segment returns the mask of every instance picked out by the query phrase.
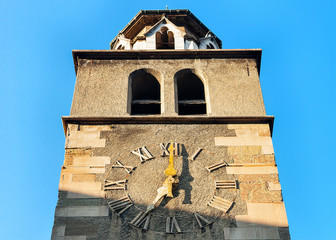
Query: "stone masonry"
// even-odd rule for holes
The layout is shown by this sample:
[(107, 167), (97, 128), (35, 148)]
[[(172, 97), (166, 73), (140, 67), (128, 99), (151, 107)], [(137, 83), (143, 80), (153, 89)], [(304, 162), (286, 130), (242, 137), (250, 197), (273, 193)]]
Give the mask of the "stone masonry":
[[(234, 216), (234, 227), (225, 227), (215, 224), (206, 232), (196, 232), (192, 235), (175, 235), (173, 239), (191, 239), (195, 238), (232, 239), (248, 240), (255, 239), (289, 239), (288, 226), (271, 140), (270, 132), (268, 124), (181, 125), (161, 124), (151, 124), (130, 126), (123, 124), (95, 125), (85, 125), (69, 124), (67, 130), (65, 161), (62, 170), (59, 191), (59, 201), (55, 215), (55, 223), (52, 239), (123, 239), (122, 236), (127, 236), (131, 239), (158, 239), (170, 237), (157, 233), (141, 234), (137, 230), (130, 228), (126, 230), (121, 228), (119, 217), (110, 212), (106, 204), (102, 183), (110, 164), (122, 154), (139, 145), (144, 138), (148, 144), (163, 141), (167, 138), (173, 136), (179, 142), (196, 144), (211, 150), (226, 159), (229, 164), (226, 168), (227, 173), (237, 177), (239, 184), (239, 203), (245, 210), (240, 214)], [(182, 133), (188, 130), (194, 132), (190, 136)], [(130, 134), (123, 135), (126, 131)]]

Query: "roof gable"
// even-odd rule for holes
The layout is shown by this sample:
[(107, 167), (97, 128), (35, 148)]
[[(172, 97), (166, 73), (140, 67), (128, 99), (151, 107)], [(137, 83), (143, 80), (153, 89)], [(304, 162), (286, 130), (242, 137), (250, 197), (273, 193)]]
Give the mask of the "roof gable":
[[(161, 21), (164, 15), (166, 19), (176, 26), (177, 28), (184, 27), (188, 29), (193, 32), (196, 37), (201, 38), (205, 37), (210, 30), (198, 19), (188, 10), (178, 9), (180, 10), (141, 10), (125, 27), (119, 34), (124, 34), (126, 38), (130, 39), (134, 39), (146, 26), (152, 26), (152, 28)], [(110, 42), (111, 50), (116, 42), (118, 35)], [(222, 45), (221, 41), (218, 37), (214, 35), (214, 37), (219, 47)]]
[(181, 31), (176, 25), (167, 19), (165, 15), (163, 15), (161, 20), (158, 22), (143, 34), (146, 36), (147, 36), (153, 32), (155, 32), (159, 29), (161, 25), (168, 25), (168, 24), (173, 27), (176, 31)]

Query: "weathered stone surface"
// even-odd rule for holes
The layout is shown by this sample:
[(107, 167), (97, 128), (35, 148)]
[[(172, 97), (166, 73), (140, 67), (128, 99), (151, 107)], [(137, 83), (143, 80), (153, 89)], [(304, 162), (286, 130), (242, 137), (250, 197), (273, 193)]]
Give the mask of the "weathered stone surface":
[(238, 155), (247, 156), (252, 157), (250, 156), (262, 154), (262, 147), (260, 146), (229, 146), (228, 149), (228, 154), (234, 156)]
[(77, 148), (81, 148), (100, 147), (104, 147), (105, 145), (105, 139), (100, 139), (100, 130), (97, 129), (106, 129), (106, 127), (89, 128), (90, 129), (86, 131), (84, 130), (80, 131), (80, 125), (70, 125), (68, 128), (66, 139), (65, 147), (66, 149)]
[(248, 137), (252, 136), (257, 137), (259, 136), (258, 131), (260, 130), (256, 129), (237, 129), (235, 130), (237, 137)]
[(270, 130), (268, 125), (266, 124), (229, 124), (228, 127), (228, 129), (235, 129), (236, 135), (239, 137), (255, 136), (259, 136), (270, 137)]
[(51, 239), (53, 240), (85, 240), (87, 239), (86, 236), (57, 236), (54, 238)]
[(72, 179), (73, 182), (94, 182), (96, 178), (96, 175), (94, 174), (73, 174)]
[(238, 227), (259, 226), (261, 225), (266, 226), (284, 227), (288, 227), (288, 225), (286, 213), (284, 203), (280, 202), (281, 203), (247, 203), (247, 207), (248, 215), (237, 215), (236, 218)]
[(262, 182), (254, 181), (248, 183), (242, 182), (239, 184), (240, 188), (240, 193), (242, 200), (249, 202), (282, 202), (282, 196), (281, 191), (270, 191), (266, 182)]
[(263, 145), (267, 146), (272, 145), (272, 139), (269, 137), (255, 137), (251, 136), (249, 137), (215, 137), (215, 144), (218, 146), (256, 146), (260, 145), (263, 146)]
[(267, 124), (229, 124), (227, 125), (228, 129), (232, 129), (245, 130), (255, 130), (253, 129), (260, 130), (269, 130), (269, 125)]
[[(208, 181), (204, 178), (200, 181), (197, 174), (199, 166), (194, 165), (199, 162), (207, 175), (204, 166), (208, 166), (224, 159), (230, 164), (241, 164), (245, 167), (237, 166), (225, 167), (215, 170), (210, 174), (216, 179), (238, 179), (238, 195), (234, 194), (235, 190), (226, 190), (222, 193), (218, 192), (221, 197), (233, 200), (237, 196), (235, 203), (229, 213), (229, 219), (224, 218), (216, 221), (207, 232), (197, 231), (197, 223), (191, 224), (193, 217), (188, 220), (184, 219), (188, 214), (203, 208), (187, 208), (178, 219), (181, 228), (189, 234), (178, 235), (177, 239), (202, 239), (206, 238), (224, 239), (224, 228), (237, 227), (235, 216), (249, 216), (246, 204), (250, 201), (256, 202), (269, 201), (277, 202), (281, 201), (281, 191), (270, 191), (268, 183), (278, 183), (276, 167), (272, 166), (274, 162), (274, 154), (266, 155), (262, 153), (261, 146), (215, 146), (213, 135), (236, 138), (234, 130), (228, 130), (226, 124), (217, 125), (213, 124), (185, 124), (181, 125), (165, 124), (139, 124), (135, 125), (123, 124), (116, 124), (93, 129), (109, 129), (100, 133), (100, 139), (106, 139), (105, 148), (73, 149), (67, 149), (65, 169), (62, 170), (63, 186), (71, 191), (66, 192), (60, 191), (60, 203), (56, 215), (56, 219), (81, 219), (96, 218), (97, 212), (89, 211), (91, 207), (97, 208), (101, 204), (105, 204), (103, 197), (102, 185), (98, 191), (96, 186), (92, 188), (89, 183), (102, 183), (107, 176), (113, 181), (123, 179), (127, 173), (124, 169), (119, 169), (117, 175), (109, 175), (105, 170), (111, 171), (111, 166), (118, 160), (127, 165), (140, 164), (140, 158), (130, 153), (131, 150), (135, 150), (139, 147), (145, 146), (157, 158), (140, 165), (137, 170), (138, 178), (134, 181), (135, 173), (127, 178), (130, 184), (127, 191), (140, 209), (145, 209), (148, 204), (155, 196), (157, 187), (161, 186), (163, 179), (158, 181), (147, 174), (151, 168), (148, 164), (153, 163), (156, 169), (161, 168), (160, 155), (162, 151), (157, 143), (162, 142), (166, 143), (171, 141), (183, 143), (183, 154), (192, 154), (199, 147), (204, 149), (196, 159), (194, 164), (189, 163), (189, 173), (193, 179), (191, 196), (195, 196), (195, 191), (205, 188), (210, 189), (211, 194), (201, 194), (209, 200), (214, 192), (213, 177)], [(107, 238), (107, 233), (120, 239), (126, 235), (130, 239), (146, 238), (155, 239), (166, 238), (165, 233), (143, 233), (131, 228), (127, 223), (138, 213), (137, 208), (132, 207), (119, 223), (95, 223), (98, 228), (98, 235), (84, 235), (89, 239), (95, 239), (101, 237)], [(165, 219), (160, 214), (161, 209), (157, 209), (152, 218), (150, 229), (158, 229), (165, 224)], [(185, 189), (180, 189), (179, 196), (167, 203), (164, 209), (168, 209), (179, 199), (185, 196)], [(186, 177), (180, 161), (176, 157), (176, 168)], [(144, 184), (138, 176), (142, 176), (153, 184), (153, 189)], [(208, 219), (214, 219), (212, 213), (204, 216)], [(71, 192), (75, 189), (82, 189), (84, 193)], [(146, 197), (135, 193), (138, 188)], [(108, 209), (105, 214), (97, 218), (108, 217)], [(186, 180), (180, 179), (182, 188)], [(193, 203), (201, 198), (192, 198)], [(89, 129), (82, 125), (79, 129)], [(200, 201), (206, 204), (207, 199)], [(185, 132), (193, 132), (187, 136)], [(86, 198), (90, 195), (96, 198)], [(140, 168), (148, 165), (149, 168)], [(244, 227), (250, 228), (250, 224)], [(160, 170), (157, 174), (162, 175)], [(105, 229), (108, 225), (110, 230)], [(82, 206), (83, 210), (77, 208)], [(76, 132), (78, 127), (74, 127)], [(92, 192), (97, 190), (96, 194)]]
[(252, 157), (254, 163), (266, 163), (275, 164), (275, 161), (274, 154), (269, 154), (265, 155), (257, 155)]
[(276, 182), (278, 183), (271, 182), (268, 182), (268, 189), (271, 191), (281, 191), (281, 187), (280, 183)]
[(74, 149), (65, 149), (65, 155), (64, 166), (68, 166), (73, 164), (73, 159), (74, 157), (85, 156), (91, 156), (92, 154), (92, 150), (90, 149), (81, 148), (77, 149), (76, 148)]
[(73, 159), (72, 165), (77, 167), (88, 166), (96, 167), (103, 166), (103, 167), (108, 164), (110, 163), (110, 157), (100, 156), (102, 157), (98, 157), (80, 156), (75, 156)]
[(251, 163), (260, 164), (264, 163), (267, 164), (275, 164), (275, 162), (274, 155), (267, 155), (261, 154), (249, 155), (245, 154), (247, 155), (233, 155), (232, 158), (234, 163), (239, 164), (253, 164)]
[(65, 233), (65, 235), (94, 235), (98, 234), (98, 226), (90, 223), (87, 223), (87, 221), (84, 225), (83, 222), (78, 221), (74, 221), (74, 222), (66, 224)]
[(68, 192), (68, 197), (77, 197), (75, 198), (82, 197), (94, 198), (99, 197), (104, 197), (104, 193), (102, 190), (102, 183), (98, 182), (73, 182), (67, 183), (61, 182), (59, 188), (60, 191), (64, 191)]
[(270, 181), (274, 182), (278, 182), (279, 180), (278, 175), (276, 174), (268, 174), (266, 175), (240, 175), (238, 176), (238, 180), (240, 183), (247, 182), (256, 182), (254, 181), (261, 182), (259, 181), (265, 182)]
[(243, 200), (249, 202), (282, 202), (282, 196), (281, 191), (271, 191), (269, 188), (269, 182), (278, 183), (278, 174), (268, 174), (266, 175), (239, 175), (239, 183), (240, 195)]
[(69, 198), (104, 198), (105, 194), (103, 191), (95, 190), (86, 190), (86, 191), (81, 193), (79, 192), (67, 192), (66, 197)]
[(53, 236), (64, 236), (65, 234), (65, 227), (67, 226), (63, 225), (58, 225), (60, 226), (54, 226), (53, 231)]
[(225, 239), (230, 240), (271, 240), (280, 239), (279, 235), (278, 228), (274, 228), (256, 227), (249, 227), (243, 228), (240, 227), (236, 228), (224, 228)]
[(105, 172), (105, 168), (99, 167), (83, 167), (79, 168), (73, 167), (70, 166), (63, 169), (62, 170), (61, 174), (65, 173), (65, 174), (82, 173), (80, 174), (89, 173), (103, 173)]
[[(92, 147), (104, 147), (105, 145), (105, 140), (103, 139), (86, 139), (85, 134), (78, 134), (79, 136), (72, 137), (68, 137), (66, 141), (66, 148), (75, 148)], [(88, 135), (87, 133), (86, 135)]]
[(254, 167), (233, 167), (230, 166), (226, 167), (228, 175), (229, 174), (235, 174), (239, 175), (244, 174), (258, 174), (256, 175), (265, 174), (277, 174), (278, 172), (277, 167), (268, 166)]
[[(205, 96), (207, 104), (207, 116), (266, 116), (261, 92), (258, 73), (255, 60), (253, 59), (175, 59), (109, 60), (79, 59), (78, 64), (77, 78), (71, 112), (70, 116), (129, 116), (130, 110), (128, 105), (130, 100), (129, 77), (132, 72), (139, 69), (149, 69), (156, 73), (155, 76), (160, 83), (161, 87), (161, 111), (163, 116), (177, 116), (177, 103), (175, 97), (174, 75), (183, 68), (195, 69), (195, 74), (203, 80), (205, 89)], [(250, 71), (248, 75), (246, 68), (248, 62)]]
[(68, 207), (56, 208), (55, 216), (58, 217), (92, 217), (103, 216), (107, 216), (109, 215), (109, 211), (107, 206), (82, 206), (80, 207)]
[(261, 136), (270, 137), (271, 136), (270, 131), (269, 129), (259, 129), (258, 131), (258, 135)]
[(253, 136), (250, 136), (246, 137), (215, 137), (215, 142), (216, 146), (261, 146), (262, 152), (264, 154), (273, 154), (274, 152), (271, 137), (262, 137), (258, 136), (258, 137)]
[(106, 131), (111, 130), (111, 126), (109, 125), (80, 125), (79, 128), (80, 131)]
[[(101, 182), (95, 182), (96, 180), (97, 174), (105, 172), (105, 166), (110, 163), (110, 157), (98, 157), (92, 156), (92, 150), (83, 148), (85, 149), (66, 149), (65, 160), (61, 175), (59, 190), (66, 193), (66, 198), (103, 198), (105, 195), (104, 191), (102, 191), (102, 186)], [(77, 131), (78, 127), (75, 127), (73, 131)], [(100, 129), (105, 129), (104, 127), (100, 127)]]
[(280, 239), (283, 240), (288, 240), (292, 239), (290, 237), (289, 228), (287, 227), (279, 227), (279, 231)]
[[(206, 48), (207, 42), (219, 43), (218, 39), (208, 34), (198, 22), (190, 25), (193, 20), (192, 14), (182, 21), (185, 10), (179, 10), (176, 17), (167, 19), (160, 13), (147, 18), (135, 18), (133, 24), (116, 38), (114, 50), (122, 43), (125, 51), (73, 51), (77, 78), (70, 117), (64, 119), (68, 126), (66, 136), (66, 153), (61, 175), (58, 205), (55, 216), (55, 226), (52, 239), (65, 240), (132, 239), (182, 239), (186, 240), (209, 239), (255, 240), (260, 239), (287, 239), (286, 231), (285, 222), (284, 207), (274, 204), (282, 201), (270, 131), (272, 118), (266, 116), (259, 80), (261, 50), (189, 50), (195, 48)], [(130, 116), (133, 90), (131, 73), (141, 69), (151, 74), (159, 81), (159, 97), (161, 114), (147, 117), (154, 122), (163, 117), (176, 122), (172, 124), (136, 124), (137, 118), (144, 122), (146, 118)], [(151, 214), (148, 232), (132, 227), (128, 224), (141, 210), (145, 211), (157, 195), (157, 190), (166, 178), (162, 173), (167, 164), (167, 158), (162, 157), (158, 143), (167, 143), (171, 141), (182, 143), (182, 154), (173, 160), (178, 173), (179, 185), (173, 187), (174, 198), (164, 198)], [(206, 112), (205, 116), (186, 117), (184, 123), (178, 121), (177, 73), (183, 69), (193, 72), (204, 85)], [(165, 25), (173, 35), (175, 51), (167, 50), (154, 51), (158, 40), (156, 34)], [(167, 217), (175, 216), (184, 233), (167, 235), (165, 231)], [(226, 214), (207, 205), (214, 195), (224, 200), (215, 206), (224, 207), (223, 203), (233, 203)], [(144, 145), (155, 157), (147, 161), (131, 153)], [(238, 188), (225, 189), (216, 187), (215, 183), (217, 179), (237, 182)], [(102, 191), (105, 179), (122, 182), (118, 189)], [(195, 211), (212, 223), (201, 228), (194, 216)], [(109, 201), (126, 198), (126, 204), (132, 203), (130, 208), (121, 215), (118, 211), (124, 207), (123, 203)], [(110, 121), (111, 117), (118, 122), (125, 117), (134, 124), (97, 124)], [(217, 124), (191, 124), (196, 118), (210, 119)], [(112, 167), (118, 161), (132, 168), (132, 175), (122, 168)], [(241, 123), (248, 121), (249, 117), (255, 122), (261, 121), (269, 124), (234, 124), (236, 118)], [(199, 148), (203, 149), (196, 159), (190, 160), (189, 156)], [(232, 123), (228, 125), (219, 123), (215, 117), (223, 117)], [(222, 167), (212, 169), (213, 163)], [(136, 49), (148, 49), (152, 51), (136, 51)], [(279, 213), (280, 220), (274, 218)], [(155, 17), (159, 22), (154, 25)], [(174, 25), (177, 20), (182, 24)], [(148, 85), (142, 84), (144, 90)]]

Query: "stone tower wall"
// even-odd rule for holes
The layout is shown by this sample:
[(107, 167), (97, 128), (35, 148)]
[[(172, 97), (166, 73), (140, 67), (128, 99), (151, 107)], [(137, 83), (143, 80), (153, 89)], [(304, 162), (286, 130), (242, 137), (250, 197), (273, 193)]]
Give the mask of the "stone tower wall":
[[(216, 50), (208, 51), (208, 58), (203, 58), (197, 57), (193, 59), (187, 59), (188, 54), (180, 59), (173, 59), (169, 57), (166, 59), (156, 59), (162, 57), (159, 53), (155, 53), (155, 59), (144, 59), (140, 57), (138, 59), (117, 59), (103, 60), (91, 59), (87, 56), (76, 60), (77, 78), (70, 116), (101, 117), (124, 117), (130, 115), (130, 83), (129, 78), (131, 73), (140, 69), (145, 69), (153, 75), (160, 82), (161, 90), (161, 116), (178, 116), (177, 103), (176, 85), (174, 77), (177, 72), (183, 69), (190, 69), (203, 81), (205, 89), (205, 97), (207, 104), (207, 116), (225, 117), (240, 116), (266, 116), (259, 79), (259, 68), (257, 59), (253, 58), (242, 58), (238, 57), (234, 58), (220, 57), (212, 58), (211, 54), (216, 53)], [(107, 58), (101, 55), (101, 59)]]
[[(52, 236), (52, 240), (131, 239), (230, 239), (240, 240), (263, 239), (289, 239), (288, 226), (273, 149), (269, 124), (130, 124), (111, 123), (107, 124), (69, 124), (67, 126), (64, 164), (62, 168), (59, 189), (59, 199), (55, 214), (55, 222)], [(186, 147), (197, 146), (208, 149), (216, 155), (224, 159), (229, 164), (225, 169), (226, 173), (235, 177), (239, 182), (237, 199), (234, 207), (231, 211), (232, 215), (230, 222), (217, 222), (201, 231), (197, 229), (191, 234), (183, 234), (167, 235), (148, 230), (145, 234), (139, 229), (121, 227), (123, 219), (110, 211), (104, 198), (105, 194), (103, 186), (103, 182), (111, 165), (124, 154), (144, 143), (148, 145), (149, 150), (153, 153), (158, 149), (157, 143), (173, 139), (177, 142), (183, 142)]]

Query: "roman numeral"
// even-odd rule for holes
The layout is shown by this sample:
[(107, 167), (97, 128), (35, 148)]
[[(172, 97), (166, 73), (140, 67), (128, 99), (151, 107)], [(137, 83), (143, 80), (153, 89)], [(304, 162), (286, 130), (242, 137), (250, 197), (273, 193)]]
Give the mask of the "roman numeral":
[(130, 200), (128, 196), (127, 196), (120, 199), (111, 201), (108, 204), (109, 206), (112, 210), (113, 211), (119, 215), (117, 216), (119, 216), (133, 205), (133, 204)]
[(235, 189), (237, 188), (237, 184), (235, 180), (215, 180), (215, 185), (216, 189)]
[(141, 226), (144, 222), (143, 230), (148, 230), (149, 226), (150, 218), (151, 215), (149, 213), (141, 211), (131, 222), (128, 223), (135, 227), (140, 228), (141, 228)]
[(180, 144), (178, 143), (173, 143), (174, 147), (174, 155), (176, 156), (180, 156), (181, 154)]
[(112, 165), (112, 168), (123, 168), (127, 173), (131, 173), (132, 171), (132, 169), (133, 171), (135, 167), (131, 166), (125, 166), (119, 161), (116, 162), (117, 165)]
[(222, 198), (221, 197), (213, 196), (212, 200), (208, 203), (208, 206), (210, 206), (219, 210), (223, 211), (225, 213), (229, 210), (233, 203), (232, 201), (229, 201)]
[(170, 234), (174, 233), (174, 229), (175, 229), (177, 233), (181, 233), (181, 230), (175, 217), (167, 217), (166, 220), (166, 233)]
[(196, 212), (195, 211), (194, 215), (198, 224), (200, 228), (204, 228), (206, 226), (211, 224), (211, 222)]
[(220, 162), (216, 163), (212, 165), (206, 167), (206, 169), (210, 172), (222, 167), (226, 166), (227, 164), (224, 162)]
[[(170, 153), (168, 149), (169, 149), (170, 143), (160, 143), (159, 145), (162, 150), (162, 152), (161, 156), (164, 157), (169, 156)], [(173, 143), (174, 149), (174, 154), (175, 156), (179, 156), (180, 154), (180, 144), (178, 143)]]
[(189, 160), (195, 160), (198, 155), (199, 155), (202, 150), (202, 148), (199, 148), (198, 146), (198, 148), (193, 154), (190, 158), (189, 156)]
[(125, 179), (123, 180), (115, 181), (105, 180), (104, 190), (125, 190), (126, 188), (126, 184), (127, 180)]
[(139, 156), (141, 163), (146, 162), (144, 161), (152, 159), (154, 158), (151, 153), (147, 150), (146, 146), (139, 148), (133, 151), (130, 152), (138, 156)]

